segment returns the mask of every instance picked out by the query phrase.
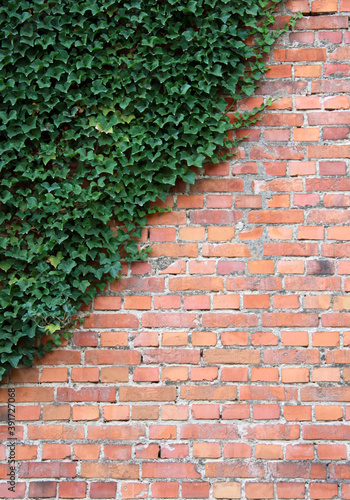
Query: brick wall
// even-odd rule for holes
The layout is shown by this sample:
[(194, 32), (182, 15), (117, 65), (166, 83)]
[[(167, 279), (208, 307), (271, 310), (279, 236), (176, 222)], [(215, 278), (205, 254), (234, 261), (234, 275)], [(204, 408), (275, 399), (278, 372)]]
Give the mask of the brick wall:
[[(10, 387), (16, 388), (17, 439), (16, 494), (8, 492), (6, 455), (7, 424), (1, 426), (0, 498), (108, 498), (321, 499), (350, 499), (350, 364), (350, 248), (349, 107), (350, 35), (348, 28), (350, 0), (290, 0), (283, 6), (279, 22), (283, 24), (290, 9), (305, 13), (294, 29), (279, 40), (271, 54), (271, 70), (254, 96), (243, 103), (245, 110), (261, 104), (271, 94), (279, 97), (249, 132), (234, 161), (205, 167), (194, 186), (179, 185), (167, 199), (174, 211), (151, 216), (141, 244), (153, 244), (150, 260), (124, 268), (124, 276), (96, 299), (83, 326), (64, 347), (51, 352), (31, 369), (13, 371)], [(4, 420), (6, 416), (7, 384), (0, 391)]]

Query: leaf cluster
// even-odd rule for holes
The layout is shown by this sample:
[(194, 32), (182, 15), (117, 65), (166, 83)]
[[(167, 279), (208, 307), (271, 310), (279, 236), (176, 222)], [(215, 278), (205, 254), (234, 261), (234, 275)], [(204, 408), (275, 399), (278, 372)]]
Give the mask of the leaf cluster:
[[(225, 112), (227, 104), (223, 96), (230, 96), (233, 102), (252, 94), (266, 68), (263, 57), (281, 31), (270, 31), (275, 0), (269, 8), (264, 0), (46, 0), (6, 0), (0, 7), (0, 378), (21, 362), (30, 367), (34, 359), (61, 342), (63, 332), (84, 301), (88, 303), (105, 284), (107, 279), (114, 280), (120, 275), (122, 258), (131, 261), (146, 257), (147, 252), (139, 252), (137, 241), (153, 200), (163, 199), (177, 180), (194, 181), (193, 167), (201, 167), (206, 159), (218, 161), (224, 147), (229, 148), (235, 144), (227, 140), (230, 124)], [(255, 45), (245, 43), (250, 36), (255, 36)], [(239, 120), (240, 125), (249, 123), (249, 116)], [(113, 219), (118, 221), (117, 230), (111, 228)]]

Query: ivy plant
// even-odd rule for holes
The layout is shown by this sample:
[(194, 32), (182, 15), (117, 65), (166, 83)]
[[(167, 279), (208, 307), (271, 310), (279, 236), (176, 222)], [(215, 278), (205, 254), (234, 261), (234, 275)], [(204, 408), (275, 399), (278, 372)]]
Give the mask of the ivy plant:
[[(108, 280), (115, 280), (120, 275), (122, 258), (130, 261), (145, 258), (148, 251), (139, 252), (137, 242), (153, 201), (163, 199), (178, 179), (194, 183), (193, 167), (201, 167), (206, 160), (218, 161), (223, 149), (233, 147), (235, 143), (226, 139), (231, 126), (226, 113), (228, 95), (234, 105), (241, 97), (252, 95), (266, 69), (264, 57), (281, 31), (272, 29), (274, 7), (280, 1), (219, 0), (8, 0), (0, 6), (0, 358), (0, 379), (20, 363), (30, 367), (34, 359), (62, 342), (66, 328), (83, 303), (88, 303)], [(250, 114), (238, 117), (235, 127), (249, 123)], [(245, 42), (253, 37), (254, 44)]]

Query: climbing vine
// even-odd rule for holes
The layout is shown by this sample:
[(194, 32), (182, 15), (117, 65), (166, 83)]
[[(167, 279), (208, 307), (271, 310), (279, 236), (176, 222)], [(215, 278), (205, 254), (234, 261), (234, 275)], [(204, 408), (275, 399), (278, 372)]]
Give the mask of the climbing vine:
[[(121, 258), (131, 261), (146, 257), (147, 251), (139, 252), (136, 240), (145, 224), (150, 202), (164, 198), (178, 178), (193, 184), (195, 175), (191, 167), (201, 167), (205, 160), (217, 161), (223, 149), (233, 147), (236, 142), (227, 140), (230, 124), (225, 112), (227, 104), (223, 96), (231, 96), (233, 102), (252, 94), (266, 69), (263, 57), (281, 31), (271, 31), (274, 7), (280, 1), (249, 0), (8, 0), (0, 6), (0, 280), (0, 378), (20, 363), (30, 367), (34, 359), (62, 342), (65, 329), (82, 304), (89, 302), (108, 280), (115, 280), (121, 272)], [(247, 114), (237, 117), (235, 128), (250, 121)], [(254, 44), (245, 43), (248, 37), (254, 37)], [(112, 221), (118, 221), (117, 230), (112, 228)]]

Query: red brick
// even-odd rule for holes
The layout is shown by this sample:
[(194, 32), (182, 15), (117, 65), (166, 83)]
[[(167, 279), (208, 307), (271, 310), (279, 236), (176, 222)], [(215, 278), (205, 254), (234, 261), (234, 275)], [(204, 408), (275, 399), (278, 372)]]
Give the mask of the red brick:
[(81, 368), (73, 367), (71, 373), (71, 378), (72, 382), (98, 382), (99, 380), (99, 370), (97, 367), (85, 368)]
[(27, 406), (17, 406), (15, 412), (15, 420), (18, 421), (39, 420), (40, 418), (40, 409), (41, 411), (40, 405), (31, 406), (25, 405)]
[[(190, 275), (191, 274), (214, 274), (215, 272), (215, 261), (207, 260), (203, 260), (205, 261), (190, 261), (188, 266)], [(214, 229), (212, 228), (208, 228), (208, 234), (210, 229)], [(224, 228), (219, 228), (222, 229)]]
[(76, 476), (76, 464), (72, 463), (62, 462), (45, 463), (35, 462), (27, 462), (19, 464), (19, 476), (23, 478), (71, 478)]
[(279, 256), (310, 256), (318, 254), (318, 249), (316, 243), (266, 243), (263, 245), (264, 249), (264, 256), (270, 256), (274, 255)]
[(238, 313), (234, 314), (224, 313), (204, 313), (202, 322), (203, 326), (211, 328), (216, 327), (234, 327), (241, 326), (239, 327), (257, 326), (257, 317), (252, 314), (244, 314)]
[(248, 264), (248, 269), (249, 273), (254, 274), (273, 274), (274, 272), (274, 261), (270, 260), (262, 260), (258, 261), (249, 261)]
[[(162, 405), (161, 410), (161, 419), (164, 420), (187, 420), (189, 415), (189, 410), (188, 406), (184, 405), (175, 404), (173, 405)], [(175, 439), (176, 437), (176, 431), (175, 433)]]
[[(16, 403), (37, 402), (53, 402), (53, 395), (54, 387), (27, 387), (16, 387), (15, 391)], [(8, 389), (0, 389), (0, 402), (8, 401)]]
[[(251, 254), (249, 249), (246, 244), (238, 243), (227, 243), (225, 244), (205, 244), (202, 251), (204, 257), (249, 257)], [(215, 288), (210, 288), (208, 289), (222, 290), (222, 285), (220, 288), (216, 288), (216, 287), (220, 285), (214, 285), (215, 282), (219, 283), (220, 278), (200, 278), (204, 283), (207, 282), (209, 283), (201, 286), (210, 287), (215, 286)]]
[(128, 333), (126, 332), (107, 332), (103, 331), (102, 333), (101, 331), (100, 337), (101, 347), (108, 347), (121, 346), (125, 347), (128, 346)]
[(223, 405), (222, 414), (222, 418), (225, 420), (240, 420), (249, 418), (250, 414), (250, 408), (248, 404), (231, 404), (227, 405)]
[(133, 406), (131, 416), (132, 416), (132, 420), (158, 420), (159, 416), (159, 407), (156, 405), (143, 405), (141, 406)]
[(315, 414), (316, 420), (322, 420), (326, 421), (341, 420), (343, 419), (343, 411), (341, 407), (339, 406), (315, 406)]
[(269, 367), (252, 367), (251, 370), (251, 381), (276, 382), (278, 382), (279, 377), (278, 370), (277, 368)]
[(298, 309), (300, 306), (299, 296), (295, 295), (274, 295), (273, 298), (273, 307), (276, 309)]
[(176, 387), (147, 387), (143, 386), (141, 387), (120, 387), (119, 392), (119, 400), (122, 401), (172, 401), (176, 399)]
[(259, 195), (237, 195), (236, 197), (235, 204), (236, 208), (250, 208), (254, 209), (261, 208), (262, 204), (262, 197)]
[(122, 483), (121, 485), (122, 499), (132, 499), (147, 498), (148, 496), (148, 486), (147, 484), (137, 483)]
[(318, 455), (321, 460), (342, 460), (347, 458), (347, 454), (346, 447), (345, 445), (331, 444), (319, 444), (318, 447)]
[[(319, 141), (320, 137), (320, 128), (293, 128), (293, 140), (297, 142), (313, 142)], [(302, 167), (298, 168), (294, 167), (292, 170), (290, 167), (290, 175), (312, 175), (316, 173), (314, 168), (310, 165), (308, 168)], [(300, 163), (306, 163), (305, 161)]]
[(197, 472), (194, 464), (186, 463), (172, 463), (150, 462), (144, 462), (142, 466), (142, 478), (160, 478), (165, 479), (170, 478), (199, 479), (201, 475)]
[(151, 308), (151, 297), (149, 296), (138, 296), (135, 295), (131, 296), (126, 296), (124, 302), (124, 309), (146, 310), (152, 309)]
[(263, 405), (253, 405), (253, 418), (256, 420), (264, 420), (279, 419), (280, 413), (280, 407), (276, 404), (265, 404)]
[(136, 458), (147, 459), (153, 459), (158, 458), (160, 448), (158, 444), (151, 444), (147, 445), (136, 445), (135, 450), (135, 456)]
[[(25, 445), (17, 445), (16, 448), (15, 452), (16, 460), (35, 460), (37, 457), (37, 446)], [(5, 460), (5, 452), (4, 455), (3, 459)]]
[(193, 404), (192, 407), (192, 416), (196, 419), (219, 419), (220, 417), (220, 409), (218, 404)]
[[(161, 458), (172, 458), (183, 459), (189, 456), (189, 448), (187, 444), (162, 444), (161, 447)], [(158, 457), (153, 457), (156, 458)]]
[[(90, 424), (88, 427), (88, 439), (91, 440), (105, 439), (112, 440), (135, 440), (145, 436), (145, 429), (143, 426), (122, 424), (112, 425), (102, 425), (96, 424)], [(91, 476), (94, 477), (99, 477), (97, 476)]]
[(94, 300), (94, 309), (97, 310), (117, 310), (121, 308), (121, 297), (107, 296), (96, 296)]
[(349, 0), (341, 0), (340, 7), (340, 12), (348, 12), (350, 11), (350, 7)]
[[(178, 260), (168, 266), (164, 269), (160, 271), (159, 270), (159, 274), (185, 274), (186, 272), (186, 261), (182, 260)], [(164, 291), (164, 289), (157, 289), (153, 290), (157, 292)]]
[(318, 315), (314, 313), (262, 313), (262, 325), (267, 327), (276, 326), (290, 327), (299, 326), (318, 326)]
[(164, 332), (162, 335), (162, 346), (184, 346), (188, 344), (188, 332), (184, 331), (186, 332)]
[[(274, 208), (272, 207), (279, 208), (288, 208), (290, 205), (290, 196), (288, 195), (278, 195), (274, 194), (271, 200), (267, 200), (267, 207), (270, 208)], [(261, 235), (263, 231), (263, 228), (256, 228), (261, 230)]]
[(299, 48), (297, 49), (275, 49), (273, 52), (273, 56), (275, 60), (280, 61), (291, 61), (295, 62), (306, 61), (326, 61), (326, 49), (317, 49), (313, 48), (303, 49)]
[(195, 185), (191, 186), (191, 192), (202, 192), (206, 193), (211, 192), (230, 192), (243, 191), (243, 179), (201, 179), (196, 181)]
[(126, 290), (129, 292), (137, 292), (141, 291), (150, 292), (160, 292), (164, 291), (164, 278), (120, 278), (120, 279), (110, 284), (111, 291), (120, 292)]
[(186, 367), (165, 367), (163, 368), (162, 369), (162, 381), (168, 380), (175, 381), (183, 381), (188, 380), (188, 368)]
[(218, 483), (218, 482), (213, 484), (213, 495), (215, 499), (225, 499), (223, 498), (237, 499), (241, 498), (241, 487), (240, 483), (236, 482), (224, 482)]
[(245, 483), (245, 493), (247, 499), (274, 499), (274, 487), (273, 483), (259, 483), (253, 482), (255, 483)]
[(228, 443), (224, 445), (224, 457), (229, 458), (250, 458), (252, 455), (252, 449), (250, 445), (243, 443)]
[(88, 478), (129, 479), (139, 479), (139, 466), (137, 465), (126, 463), (111, 463), (83, 462), (81, 465), (81, 476)]
[[(117, 485), (116, 483), (94, 482), (90, 484), (90, 495), (92, 499), (106, 499), (115, 498)], [(123, 496), (123, 484), (122, 486), (122, 494)], [(126, 497), (122, 496), (124, 498), (128, 498)]]
[[(153, 272), (152, 271), (152, 267), (149, 263), (141, 262), (135, 262), (131, 264), (131, 274), (134, 275), (142, 275)], [(127, 269), (125, 273), (122, 274), (126, 275), (127, 273)]]
[(256, 332), (251, 334), (251, 343), (253, 346), (260, 345), (277, 345), (278, 343), (278, 336), (277, 336), (271, 332)]
[[(152, 328), (159, 327), (171, 327), (178, 328), (195, 327), (197, 324), (197, 317), (195, 313), (153, 313), (152, 312), (143, 314), (142, 319), (142, 326), (147, 328), (152, 327)], [(171, 284), (169, 289), (179, 289), (177, 288), (171, 288)]]
[[(150, 439), (155, 440), (160, 440), (165, 439), (167, 440), (172, 439), (176, 439), (176, 434), (177, 429), (175, 425), (150, 425), (149, 430), (149, 435)], [(174, 412), (176, 417), (178, 417), (181, 412), (181, 408), (180, 408)]]
[(172, 349), (149, 349), (145, 350), (144, 355), (144, 363), (165, 363), (180, 364), (184, 363), (193, 364), (198, 364), (200, 359), (200, 351), (196, 349), (182, 349), (180, 348)]
[(133, 380), (136, 382), (158, 382), (159, 380), (159, 368), (157, 367), (136, 367), (133, 374)]
[(193, 482), (189, 483), (183, 482), (182, 485), (182, 498), (209, 498), (209, 488), (210, 484), (206, 482)]
[(218, 367), (192, 367), (191, 370), (191, 380), (194, 381), (201, 381), (206, 380), (211, 381), (215, 380), (218, 376)]
[(313, 460), (314, 458), (314, 447), (315, 446), (306, 444), (294, 445), (289, 445), (289, 443), (286, 447), (286, 459), (289, 460)]
[[(57, 483), (53, 481), (46, 481), (44, 482), (34, 481), (29, 483), (29, 494), (30, 498), (49, 498), (56, 497)], [(16, 496), (12, 498), (18, 498)], [(25, 497), (18, 497), (23, 498)], [(17, 491), (17, 486), (16, 489)]]
[(284, 415), (287, 421), (311, 421), (312, 417), (312, 410), (311, 406), (307, 406), (303, 405), (299, 405), (293, 406), (285, 405), (284, 408)]
[(93, 402), (107, 401), (111, 402), (115, 401), (115, 389), (106, 387), (86, 387), (78, 389), (59, 387), (57, 390), (57, 401), (66, 402), (74, 402), (95, 401)]
[(282, 224), (299, 223), (304, 222), (304, 213), (300, 210), (284, 210), (280, 211), (276, 210), (264, 210), (255, 212), (249, 212), (248, 217), (248, 221), (251, 223), (263, 223)]
[(249, 386), (245, 386), (241, 385), (240, 388), (240, 398), (243, 402), (244, 400), (281, 401), (287, 401), (295, 398), (297, 392), (296, 388), (285, 387), (279, 386), (259, 386), (255, 385)]
[(311, 483), (310, 486), (310, 498), (313, 499), (330, 499), (338, 496), (338, 485), (334, 483), (335, 484), (315, 483)]
[(319, 402), (324, 401), (330, 402), (333, 401), (340, 402), (344, 402), (350, 401), (350, 388), (346, 387), (313, 387), (304, 387), (300, 389), (300, 393), (301, 401), (315, 401)]
[(282, 331), (281, 334), (281, 340), (283, 345), (286, 346), (300, 346), (307, 347), (309, 343), (308, 334), (308, 332), (304, 331)]
[(292, 239), (293, 235), (293, 231), (292, 228), (284, 227), (285, 228), (279, 227), (268, 227), (268, 236), (272, 239), (288, 240)]
[[(190, 221), (192, 224), (211, 225), (220, 225), (218, 224), (227, 225), (231, 225), (235, 223), (243, 217), (243, 212), (239, 211), (229, 211), (224, 209), (222, 210), (210, 210), (192, 211), (190, 214)], [(195, 257), (198, 255), (189, 255)]]
[(207, 401), (218, 400), (235, 399), (237, 394), (237, 390), (236, 386), (217, 386), (213, 385), (207, 386), (197, 386), (199, 385), (191, 386), (187, 385), (181, 387), (180, 392), (181, 399), (194, 400), (209, 400)]
[(49, 420), (69, 420), (71, 411), (70, 405), (66, 405), (62, 404), (58, 405), (51, 404), (49, 405), (45, 405), (43, 409), (43, 417), (42, 417), (44, 421)]
[[(240, 307), (240, 299), (239, 295), (232, 295), (228, 294), (224, 295), (221, 295), (217, 294), (219, 295), (214, 295), (213, 300), (213, 309), (239, 309)], [(208, 309), (210, 308), (209, 306)]]
[(246, 381), (248, 380), (248, 368), (243, 368), (245, 367), (240, 368), (222, 367), (221, 372), (221, 380), (224, 381), (229, 381), (233, 382)]
[(101, 382), (105, 383), (122, 382), (127, 382), (129, 378), (129, 371), (127, 367), (102, 367), (101, 370), (101, 374), (100, 376)]
[(178, 195), (177, 198), (177, 208), (202, 208), (204, 203), (204, 199), (202, 195)]
[(269, 66), (266, 75), (267, 78), (290, 78), (292, 75), (292, 66), (290, 65), (272, 65), (274, 66)]
[(223, 345), (248, 345), (249, 332), (245, 331), (224, 331), (221, 335), (221, 340)]
[(259, 459), (271, 460), (282, 459), (283, 457), (283, 453), (282, 446), (280, 445), (261, 444), (257, 444), (255, 447), (255, 457)]
[(205, 170), (206, 175), (211, 175), (209, 176), (216, 175), (223, 175), (227, 176), (229, 173), (229, 163), (227, 162), (221, 162), (216, 164), (208, 162), (210, 163), (204, 163), (203, 167)]
[(297, 78), (316, 78), (321, 76), (321, 65), (295, 65), (294, 70), (296, 79)]
[(313, 335), (313, 347), (334, 346), (339, 346), (340, 340), (339, 332), (315, 332)]
[(329, 309), (331, 301), (331, 299), (330, 295), (306, 295), (304, 299), (304, 307), (307, 309)]
[(181, 308), (181, 296), (177, 295), (166, 295), (164, 296), (155, 296), (154, 299), (154, 308), (157, 309), (177, 309)]
[(63, 459), (70, 458), (71, 454), (71, 450), (70, 445), (66, 444), (52, 444), (44, 443), (43, 445), (42, 456), (43, 460), (52, 459), (56, 460), (59, 459)]
[(185, 296), (184, 299), (184, 309), (189, 310), (201, 310), (210, 309), (210, 297), (205, 295), (195, 295), (193, 296)]
[(268, 309), (270, 306), (270, 296), (268, 295), (244, 295), (243, 299), (244, 307), (250, 309)]
[(100, 451), (101, 446), (96, 444), (74, 444), (73, 447), (74, 453), (73, 455), (75, 460), (97, 460), (99, 459)]
[(184, 227), (179, 229), (179, 238), (180, 240), (193, 241), (200, 241), (205, 239), (205, 228), (203, 227)]
[(299, 462), (277, 462), (269, 463), (268, 468), (273, 477), (278, 478), (288, 478), (321, 479), (326, 479), (327, 472), (325, 464), (311, 463), (307, 463), (304, 461)]
[(253, 464), (249, 462), (246, 463), (242, 462), (207, 462), (205, 465), (205, 473), (206, 477), (223, 478), (237, 478), (241, 477), (245, 478), (250, 477), (259, 478), (264, 477), (264, 468), (261, 463), (257, 463)]
[(178, 498), (179, 490), (179, 483), (171, 482), (156, 482), (151, 485), (151, 489), (152, 497), (157, 498)]
[(318, 364), (320, 359), (319, 351), (315, 349), (300, 350), (296, 349), (281, 349), (277, 350), (269, 349), (265, 349), (264, 354), (264, 362), (267, 364), (300, 364)]
[(305, 485), (301, 483), (297, 483), (294, 481), (289, 483), (278, 482), (276, 487), (277, 491), (278, 498), (285, 499), (301, 499), (305, 498)]
[(304, 17), (298, 20), (295, 26), (295, 29), (300, 30), (320, 30), (324, 29), (329, 30), (339, 29), (343, 29), (348, 27), (348, 19), (344, 16), (321, 16)]
[(295, 103), (296, 109), (321, 109), (321, 105), (320, 98), (317, 96), (297, 96), (295, 99)]

